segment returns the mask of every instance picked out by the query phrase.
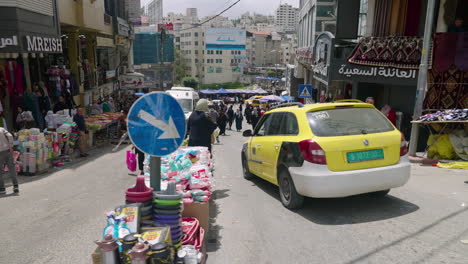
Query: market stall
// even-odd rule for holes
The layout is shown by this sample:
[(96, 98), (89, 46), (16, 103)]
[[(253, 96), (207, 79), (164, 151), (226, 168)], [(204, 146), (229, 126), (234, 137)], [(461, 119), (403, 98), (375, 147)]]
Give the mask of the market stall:
[(16, 148), (18, 152), (16, 163), (17, 167), (17, 171), (27, 176), (33, 176), (45, 172), (52, 167), (60, 167), (71, 161), (71, 155), (73, 154), (75, 145), (78, 139), (78, 130), (76, 124), (67, 119), (56, 118), (61, 116), (56, 114), (55, 122), (59, 123), (50, 124), (52, 119), (48, 118), (48, 122), (49, 128), (42, 132), (36, 128), (20, 130), (16, 135)]
[[(93, 254), (93, 263), (129, 263), (136, 258), (147, 260), (151, 263), (206, 263), (206, 253), (205, 234), (208, 230), (209, 218), (209, 203), (213, 186), (213, 179), (212, 174), (214, 165), (207, 147), (181, 147), (176, 152), (161, 158), (161, 191), (153, 192), (153, 188), (150, 188), (149, 163), (149, 157), (145, 162), (145, 176), (137, 176), (136, 185), (125, 190), (125, 204), (118, 206), (112, 211), (106, 213), (107, 223), (104, 228), (101, 239), (95, 242), (99, 247)], [(109, 258), (115, 259), (115, 262), (103, 262)], [(111, 243), (113, 245), (112, 250), (108, 250)]]
[(412, 122), (426, 128), (430, 134), (425, 152), (425, 156), (427, 153), (427, 158), (445, 160), (461, 160), (468, 161), (468, 109), (452, 109), (450, 110), (433, 110), (422, 116), (417, 120)]
[(93, 146), (98, 145), (105, 143), (109, 143), (111, 139), (119, 138), (120, 122), (121, 113), (102, 113), (104, 114), (95, 115), (85, 118), (86, 125), (89, 131), (89, 146)]

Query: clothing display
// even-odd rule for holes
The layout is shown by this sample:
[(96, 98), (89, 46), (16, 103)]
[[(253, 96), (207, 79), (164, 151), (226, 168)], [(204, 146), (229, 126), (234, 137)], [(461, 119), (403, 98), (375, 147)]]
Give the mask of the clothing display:
[(451, 110), (438, 111), (435, 113), (427, 114), (422, 116), (417, 120), (422, 121), (468, 121), (468, 109), (449, 109)]

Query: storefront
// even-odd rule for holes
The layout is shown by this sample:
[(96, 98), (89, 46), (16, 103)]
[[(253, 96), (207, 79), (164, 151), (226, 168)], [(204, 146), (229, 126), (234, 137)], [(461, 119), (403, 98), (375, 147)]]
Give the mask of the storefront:
[[(54, 88), (48, 85), (49, 78), (46, 73), (51, 63), (51, 56), (62, 53), (64, 48), (60, 34), (60, 30), (55, 12), (57, 8), (52, 0), (48, 9), (44, 9), (42, 13), (36, 12), (21, 8), (1, 6), (0, 13), (2, 20), (0, 27), (0, 80), (1, 92), (0, 96), (3, 112), (2, 125), (11, 130), (19, 128), (15, 121), (19, 111), (19, 107), (23, 110), (31, 111), (36, 127), (45, 128), (44, 116), (51, 107)], [(25, 17), (29, 17), (26, 22)]]

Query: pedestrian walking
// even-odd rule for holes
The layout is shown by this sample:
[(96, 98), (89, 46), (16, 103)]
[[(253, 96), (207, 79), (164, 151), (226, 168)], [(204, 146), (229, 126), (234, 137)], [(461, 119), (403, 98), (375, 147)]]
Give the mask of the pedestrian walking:
[(251, 118), (251, 122), (253, 130), (255, 130), (255, 128), (258, 122), (260, 117), (260, 113), (258, 109), (259, 108), (254, 107), (252, 111)]
[(79, 132), (79, 136), (78, 143), (77, 145), (80, 152), (80, 157), (87, 157), (88, 155), (86, 152), (88, 130), (87, 129), (84, 117), (83, 108), (79, 107), (78, 109), (77, 107), (77, 111), (73, 118), (73, 122), (75, 122), (78, 128)]
[(251, 106), (249, 105), (247, 105), (244, 113), (246, 120), (248, 124), (251, 124), (252, 110)]
[(189, 137), (188, 146), (201, 146), (208, 147), (211, 153), (212, 148), (211, 137), (212, 134), (216, 128), (216, 124), (207, 116), (208, 108), (208, 101), (205, 99), (200, 99), (195, 107), (195, 111), (191, 114), (187, 123), (187, 133)]
[(226, 113), (221, 110), (218, 113), (218, 118), (217, 123), (220, 130), (220, 135), (222, 135), (226, 136), (225, 132), (226, 130), (227, 121), (227, 117)]
[(233, 106), (231, 105), (228, 110), (227, 113), (229, 128), (229, 130), (232, 130), (232, 125), (234, 121), (234, 113)]
[(138, 168), (140, 171), (140, 175), (144, 175), (144, 167), (145, 153), (141, 151), (137, 148), (134, 145), (133, 149), (134, 148), (135, 153), (137, 156), (138, 164)]
[(235, 119), (237, 132), (240, 132), (242, 129), (243, 115), (241, 110), (239, 109), (237, 109), (235, 115)]
[[(4, 128), (0, 126), (0, 163), (2, 171), (5, 164), (8, 168), (8, 172), (13, 183), (14, 193), (19, 193), (19, 188), (16, 171), (15, 166), (13, 160), (13, 141), (14, 143), (13, 136)], [(0, 194), (6, 194), (6, 191), (3, 176), (3, 170), (0, 175)]]

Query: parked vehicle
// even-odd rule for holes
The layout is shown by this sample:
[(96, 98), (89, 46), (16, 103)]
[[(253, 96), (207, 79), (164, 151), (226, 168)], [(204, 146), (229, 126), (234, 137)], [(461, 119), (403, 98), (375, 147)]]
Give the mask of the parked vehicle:
[(193, 88), (185, 87), (172, 87), (171, 90), (167, 90), (166, 93), (167, 93), (175, 98), (179, 103), (183, 109), (187, 121), (193, 111), (199, 99), (199, 95), (198, 94)]

